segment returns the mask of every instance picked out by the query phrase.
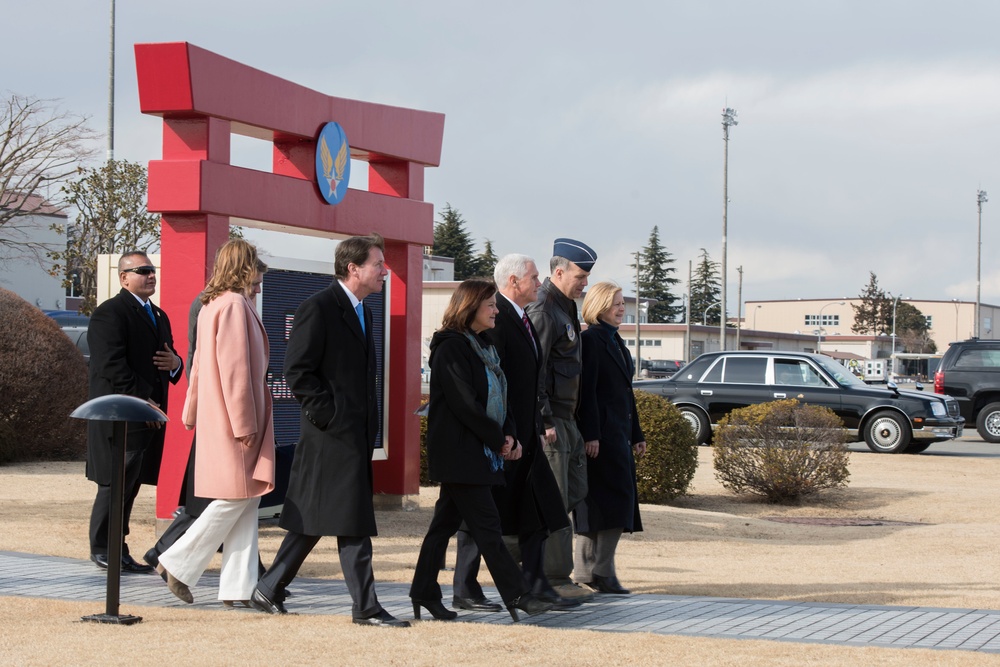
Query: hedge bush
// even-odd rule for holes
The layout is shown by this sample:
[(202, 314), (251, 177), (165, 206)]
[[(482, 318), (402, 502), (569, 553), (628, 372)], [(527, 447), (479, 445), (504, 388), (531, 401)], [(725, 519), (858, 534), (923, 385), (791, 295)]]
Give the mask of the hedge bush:
[(80, 460), (86, 452), (86, 422), (68, 417), (71, 411), (87, 400), (87, 367), (81, 353), (63, 332), (55, 321), (11, 291), (0, 288), (0, 463), (35, 460)]
[(675, 406), (662, 397), (642, 391), (636, 391), (635, 396), (641, 425), (646, 438), (647, 448), (645, 455), (637, 459), (637, 484), (640, 503), (662, 504), (686, 493), (697, 468), (698, 460), (698, 448), (694, 432)]
[(724, 487), (736, 493), (748, 492), (762, 496), (769, 502), (791, 502), (825, 489), (846, 487), (849, 477), (847, 439), (842, 422), (832, 410), (818, 406), (800, 404), (796, 399), (785, 399), (734, 410), (719, 422), (713, 441), (714, 465), (716, 476)]

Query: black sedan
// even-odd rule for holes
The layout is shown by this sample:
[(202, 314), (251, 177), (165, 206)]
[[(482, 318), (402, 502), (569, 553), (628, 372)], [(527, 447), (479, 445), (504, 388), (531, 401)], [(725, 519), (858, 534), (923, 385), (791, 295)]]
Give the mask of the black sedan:
[(778, 399), (795, 398), (804, 403), (830, 408), (840, 417), (852, 436), (864, 440), (872, 451), (880, 453), (921, 453), (932, 444), (961, 436), (965, 424), (954, 398), (934, 394), (899, 390), (891, 383), (884, 388), (867, 385), (834, 360), (823, 355), (775, 351), (706, 352), (667, 380), (636, 381), (633, 387), (664, 397), (678, 407), (695, 431), (699, 444), (710, 441), (713, 426), (724, 416), (734, 409)]

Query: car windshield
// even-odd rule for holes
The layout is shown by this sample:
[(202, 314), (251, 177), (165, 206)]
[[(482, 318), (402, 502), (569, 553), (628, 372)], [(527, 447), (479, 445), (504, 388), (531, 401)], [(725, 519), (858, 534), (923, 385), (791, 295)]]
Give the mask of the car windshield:
[(812, 358), (839, 384), (843, 386), (855, 386), (866, 387), (867, 385), (860, 379), (852, 373), (843, 365), (830, 358), (816, 355)]

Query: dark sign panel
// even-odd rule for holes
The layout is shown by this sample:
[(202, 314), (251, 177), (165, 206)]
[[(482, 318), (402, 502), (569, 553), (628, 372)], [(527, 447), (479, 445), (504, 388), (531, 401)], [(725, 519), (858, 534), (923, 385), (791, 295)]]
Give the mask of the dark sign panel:
[[(262, 290), (262, 319), (269, 339), (270, 349), (270, 363), (268, 371), (268, 382), (273, 398), (275, 439), (279, 446), (296, 444), (300, 434), (299, 426), (300, 412), (299, 405), (286, 384), (283, 369), (288, 340), (297, 307), (308, 297), (329, 285), (334, 278), (328, 274), (276, 269), (272, 269), (265, 274)], [(377, 388), (380, 429), (376, 436), (375, 448), (383, 448), (385, 355), (387, 321), (385, 307), (385, 290), (369, 296), (364, 301), (373, 314), (373, 331), (377, 368)]]

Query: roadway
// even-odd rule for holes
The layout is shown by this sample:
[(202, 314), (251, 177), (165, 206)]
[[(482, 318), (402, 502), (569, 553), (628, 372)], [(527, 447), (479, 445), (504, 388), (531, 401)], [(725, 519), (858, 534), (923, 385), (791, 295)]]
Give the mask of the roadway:
[[(986, 458), (1000, 458), (1000, 443), (990, 443), (983, 441), (973, 426), (970, 430), (967, 424), (963, 436), (954, 440), (946, 441), (932, 444), (929, 448), (919, 455), (924, 456), (956, 456)], [(849, 449), (853, 452), (874, 454), (863, 441), (849, 444)]]

